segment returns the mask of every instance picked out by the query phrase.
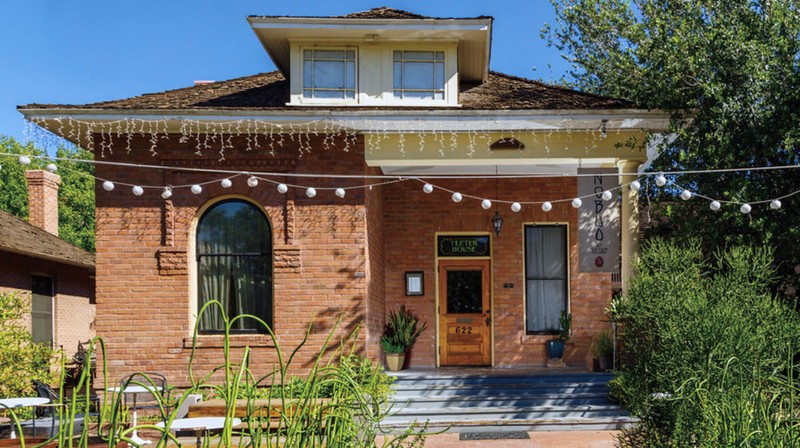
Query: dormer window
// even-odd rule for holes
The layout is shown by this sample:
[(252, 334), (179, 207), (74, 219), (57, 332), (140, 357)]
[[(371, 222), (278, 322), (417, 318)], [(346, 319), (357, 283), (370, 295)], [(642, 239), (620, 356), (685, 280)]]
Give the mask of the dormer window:
[(305, 49), (303, 53), (303, 98), (310, 99), (335, 100), (356, 100), (356, 51), (352, 49)]
[(445, 53), (441, 51), (393, 51), (393, 95), (395, 99), (436, 100), (445, 100)]

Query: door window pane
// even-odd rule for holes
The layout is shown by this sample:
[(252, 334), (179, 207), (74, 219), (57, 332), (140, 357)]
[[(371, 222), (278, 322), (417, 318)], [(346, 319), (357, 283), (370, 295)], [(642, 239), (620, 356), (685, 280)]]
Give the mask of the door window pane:
[(559, 331), (559, 319), (561, 311), (566, 309), (567, 301), (567, 288), (568, 272), (566, 238), (566, 226), (558, 225), (550, 226), (526, 226), (525, 231), (526, 315), (526, 328), (528, 333), (550, 333)]
[(483, 284), (482, 286), (483, 272), (473, 270), (469, 271), (447, 271), (447, 313), (480, 313), (483, 311), (482, 306), (482, 300)]

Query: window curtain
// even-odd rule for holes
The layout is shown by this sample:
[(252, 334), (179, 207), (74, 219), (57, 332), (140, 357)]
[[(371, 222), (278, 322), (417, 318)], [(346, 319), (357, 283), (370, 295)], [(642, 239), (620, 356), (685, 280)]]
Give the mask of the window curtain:
[[(200, 331), (219, 331), (224, 329), (223, 312), (230, 318), (242, 314), (251, 314), (259, 317), (271, 325), (272, 294), (271, 263), (271, 232), (268, 221), (258, 208), (245, 201), (227, 201), (213, 206), (202, 218), (198, 226), (197, 248), (198, 258), (198, 310), (211, 300), (218, 300), (223, 307), (209, 307), (200, 318)], [(262, 327), (251, 319), (237, 320), (232, 330), (252, 330), (263, 331)]]
[(560, 327), (559, 320), (561, 311), (566, 307), (566, 279), (567, 275), (566, 252), (566, 230), (564, 226), (532, 226), (526, 228), (526, 327), (528, 332), (558, 331)]

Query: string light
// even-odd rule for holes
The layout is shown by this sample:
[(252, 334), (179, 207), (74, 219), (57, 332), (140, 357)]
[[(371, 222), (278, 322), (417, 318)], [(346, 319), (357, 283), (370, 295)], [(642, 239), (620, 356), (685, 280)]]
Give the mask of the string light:
[(254, 188), (258, 185), (259, 181), (257, 177), (253, 176), (250, 176), (247, 180), (247, 185), (252, 188)]
[(165, 187), (162, 192), (161, 197), (165, 200), (166, 200), (172, 197), (172, 189), (169, 187)]
[[(518, 202), (486, 198), (454, 192), (415, 177), (407, 177), (392, 175), (337, 175), (302, 173), (260, 173), (252, 174), (226, 170), (135, 164), (97, 160), (81, 160), (44, 156), (34, 156), (0, 153), (0, 156), (15, 156), (21, 164), (30, 164), (32, 158), (57, 160), (72, 162), (100, 164), (148, 169), (228, 174), (218, 180), (212, 180), (197, 185), (144, 186), (122, 183), (123, 185), (132, 187), (133, 194), (141, 196), (146, 188), (161, 188), (163, 196), (171, 197), (176, 188), (189, 188), (194, 194), (200, 194), (203, 190), (201, 185), (217, 182), (224, 188), (230, 188), (232, 184), (231, 178), (242, 175), (248, 175), (248, 185), (257, 184), (260, 179), (276, 184), (279, 193), (287, 193), (289, 188), (305, 188), (307, 196), (316, 197), (316, 191), (313, 187), (293, 184), (278, 183), (268, 178), (278, 176), (304, 178), (324, 178), (353, 179), (357, 178), (386, 179), (382, 182), (365, 184), (361, 186), (348, 186), (348, 188), (369, 188), (378, 185), (415, 180), (423, 183), (423, 192), (431, 193), (438, 189), (451, 193), (453, 202), (460, 202), (465, 198), (478, 200), (485, 209), (491, 208), (494, 201), (511, 205), (512, 211), (518, 212), (524, 204), (541, 205), (542, 210), (546, 212), (552, 210), (552, 203), (570, 201), (575, 208), (581, 207), (583, 200), (594, 196), (594, 194), (568, 199), (540, 202), (536, 201)], [(741, 205), (740, 211), (745, 214), (752, 212), (752, 204), (769, 204), (770, 210), (778, 210), (782, 208), (781, 200), (800, 194), (800, 190), (776, 198), (747, 203), (733, 201), (721, 201), (695, 193), (672, 182), (673, 187), (679, 191), (682, 199), (687, 200), (695, 196), (708, 200), (711, 210), (719, 211), (723, 202)], [(740, 171), (758, 171), (788, 169), (799, 169), (800, 165), (736, 168), (695, 172), (671, 172), (666, 174), (697, 173), (716, 173)], [(471, 179), (490, 178), (501, 178), (515, 179), (536, 177), (541, 178), (543, 174), (529, 174), (510, 176), (470, 176)], [(103, 189), (110, 192), (116, 188), (114, 182), (96, 177), (80, 171), (70, 170), (81, 175), (92, 177), (102, 182)], [(622, 184), (618, 187), (603, 191), (601, 197), (605, 200), (613, 199), (614, 192), (627, 186)], [(642, 176), (655, 176), (656, 184), (669, 184), (664, 172), (656, 174), (646, 174)], [(463, 179), (464, 175), (433, 175), (425, 177), (432, 179)], [(626, 185), (633, 190), (642, 188), (638, 178)], [(346, 190), (340, 187), (335, 189), (327, 188), (335, 191), (336, 196), (343, 198)], [(590, 176), (596, 175), (589, 173), (568, 174), (575, 177)], [(47, 164), (47, 169), (57, 169), (56, 164)], [(556, 177), (551, 173), (546, 177)], [(380, 138), (386, 138), (385, 134)]]
[(46, 166), (47, 171), (54, 173), (57, 171), (57, 167), (55, 164), (51, 163)]

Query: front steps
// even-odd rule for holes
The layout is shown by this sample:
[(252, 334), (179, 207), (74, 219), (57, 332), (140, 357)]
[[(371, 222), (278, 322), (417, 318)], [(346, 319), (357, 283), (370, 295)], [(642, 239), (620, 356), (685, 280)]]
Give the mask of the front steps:
[(614, 375), (607, 373), (558, 372), (534, 373), (508, 373), (498, 369), (495, 373), (489, 372), (462, 374), (444, 373), (438, 370), (399, 373), (393, 387), (396, 392), (393, 415), (383, 420), (382, 427), (392, 431), (401, 431), (409, 426), (422, 424), (427, 421), (431, 430), (449, 429), (455, 432), (506, 430), (542, 431), (555, 430), (607, 430), (624, 428), (636, 421), (616, 404), (608, 400), (608, 382)]

